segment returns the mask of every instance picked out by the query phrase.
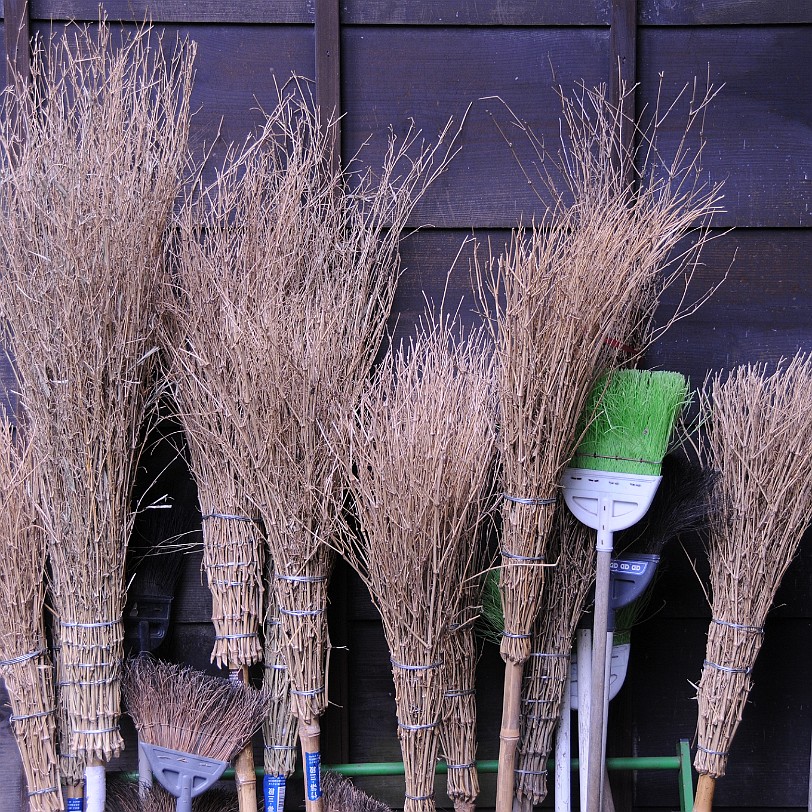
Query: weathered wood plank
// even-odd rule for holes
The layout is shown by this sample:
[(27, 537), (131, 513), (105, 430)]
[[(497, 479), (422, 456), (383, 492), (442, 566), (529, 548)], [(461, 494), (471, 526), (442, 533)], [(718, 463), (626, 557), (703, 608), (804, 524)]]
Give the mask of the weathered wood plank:
[[(809, 727), (798, 720), (807, 719), (808, 673), (809, 656), (798, 641), (808, 641), (812, 625), (809, 620), (768, 623), (764, 644), (753, 672), (754, 687), (731, 750), (727, 775), (718, 781), (713, 808), (736, 807), (758, 809), (805, 808), (809, 753)], [(636, 716), (635, 720), (640, 752), (670, 752), (677, 737), (692, 738), (696, 723), (695, 691), (688, 681), (699, 680), (708, 621), (661, 620), (656, 618), (633, 631), (629, 676), (623, 690), (632, 692), (635, 698)], [(662, 774), (638, 773), (636, 803), (645, 808), (659, 806), (667, 802), (670, 783)]]
[[(148, 18), (158, 23), (312, 24), (314, 16), (314, 0), (279, 0), (269, 3), (258, 0), (244, 0), (238, 3), (225, 4), (214, 0), (107, 0), (102, 4), (109, 19), (141, 22)], [(96, 21), (99, 17), (99, 3), (92, 0), (32, 0), (32, 19), (43, 20), (61, 20)]]
[(28, 82), (31, 74), (30, 35), (28, 0), (6, 0), (3, 11), (3, 40), (7, 57), (4, 61), (6, 68), (5, 74), (6, 84), (11, 85), (17, 80)]
[(351, 156), (372, 133), (373, 141), (364, 152), (364, 160), (374, 166), (381, 161), (389, 126), (402, 137), (412, 119), (431, 141), (452, 116), (458, 127), (470, 105), (457, 145), (461, 149), (445, 175), (431, 189), (415, 215), (415, 222), (464, 228), (512, 225), (539, 214), (543, 207), (519, 169), (507, 139), (513, 139), (531, 174), (533, 157), (511, 123), (508, 112), (498, 99), (482, 100), (498, 94), (537, 134), (557, 138), (560, 105), (553, 86), (555, 80), (569, 87), (582, 79), (591, 85), (605, 80), (608, 60), (608, 31), (596, 29), (531, 29), (349, 28), (344, 31), (344, 153)]
[[(800, 88), (808, 86), (808, 57), (812, 41), (812, 27), (777, 27), (730, 29), (704, 28), (640, 29), (638, 67), (641, 85), (638, 102), (653, 107), (663, 72), (663, 99), (673, 99), (680, 88), (697, 78), (701, 86), (708, 75), (715, 86), (724, 85), (708, 112), (705, 125), (707, 148), (703, 164), (710, 180), (724, 182), (726, 215), (718, 219), (720, 224), (774, 227), (812, 226), (812, 113)], [(661, 147), (667, 156), (674, 152), (688, 105), (687, 93), (673, 121), (664, 125)]]
[[(446, 227), (500, 227), (538, 216), (544, 207), (518, 166), (519, 159), (533, 178), (535, 157), (499, 102), (480, 99), (499, 94), (536, 134), (554, 145), (558, 136), (559, 103), (553, 88), (552, 73), (569, 93), (581, 79), (591, 86), (606, 80), (608, 57), (608, 34), (598, 29), (515, 29), (351, 28), (344, 31), (345, 153), (352, 154), (372, 132), (374, 139), (365, 156), (372, 165), (379, 161), (388, 126), (402, 134), (412, 118), (431, 138), (452, 115), (458, 122), (471, 102), (459, 143), (460, 152), (419, 208), (414, 220)], [(703, 166), (711, 180), (724, 181), (726, 213), (719, 218), (719, 224), (770, 227), (798, 227), (812, 224), (812, 169), (807, 160), (812, 151), (812, 113), (797, 89), (805, 84), (805, 55), (812, 44), (812, 26), (763, 28), (641, 29), (637, 68), (642, 82), (638, 105), (653, 110), (662, 70), (665, 74), (662, 99), (670, 103), (685, 84), (707, 75), (709, 62), (713, 84), (727, 83), (708, 111), (705, 130), (708, 142)], [(666, 157), (673, 153), (684, 128), (689, 101), (687, 93), (662, 127), (660, 145)], [(506, 140), (494, 124), (498, 121), (508, 134)], [(689, 148), (696, 148), (699, 133), (695, 134)]]
[[(368, 25), (495, 26), (608, 26), (610, 18), (610, 0), (547, 0), (543, 4), (533, 0), (510, 0), (498, 3), (480, 3), (475, 0), (439, 0), (433, 3), (419, 3), (408, 0), (345, 0), (341, 5), (342, 21), (347, 24)], [(229, 5), (207, 0), (108, 0), (104, 4), (110, 19), (141, 21), (149, 16), (156, 22), (231, 23), (273, 24), (280, 23), (312, 24), (315, 16), (315, 0), (284, 0), (270, 4), (254, 0)], [(640, 0), (639, 22), (645, 25), (744, 25), (812, 22), (812, 11), (806, 0), (785, 0), (781, 3), (757, 0), (742, 3), (738, 0), (687, 0), (677, 3), (664, 0)], [(35, 19), (72, 19), (92, 21), (98, 18), (98, 4), (90, 0), (33, 0), (32, 10)]]

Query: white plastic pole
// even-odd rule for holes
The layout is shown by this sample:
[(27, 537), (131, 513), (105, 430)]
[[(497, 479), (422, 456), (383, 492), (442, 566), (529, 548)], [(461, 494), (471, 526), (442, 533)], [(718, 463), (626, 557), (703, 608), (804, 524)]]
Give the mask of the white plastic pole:
[(106, 782), (105, 767), (103, 763), (94, 762), (86, 766), (85, 771), (85, 812), (105, 812), (106, 798)]
[(571, 812), (571, 755), (570, 751), (571, 731), (571, 688), (568, 674), (555, 741), (555, 787), (554, 792), (555, 812)]
[(592, 633), (590, 629), (578, 629), (576, 637), (578, 673), (577, 677), (578, 699), (578, 735), (579, 757), (580, 805), (582, 812), (586, 811), (589, 727), (591, 699), (591, 668), (592, 646)]

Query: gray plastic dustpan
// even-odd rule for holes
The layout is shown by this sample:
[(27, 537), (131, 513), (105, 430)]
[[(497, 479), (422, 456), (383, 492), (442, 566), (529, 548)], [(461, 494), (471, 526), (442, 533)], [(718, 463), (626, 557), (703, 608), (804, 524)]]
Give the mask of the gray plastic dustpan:
[(207, 790), (217, 781), (230, 763), (141, 742), (141, 745), (151, 765), (154, 778), (172, 795), (177, 798), (176, 812), (191, 812), (191, 799)]

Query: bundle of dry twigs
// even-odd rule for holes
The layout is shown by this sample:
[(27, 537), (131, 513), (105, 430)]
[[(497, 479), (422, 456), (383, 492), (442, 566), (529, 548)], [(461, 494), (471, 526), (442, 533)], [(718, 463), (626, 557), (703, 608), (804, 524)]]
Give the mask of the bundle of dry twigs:
[[(579, 417), (598, 375), (639, 353), (681, 315), (697, 306), (680, 303), (680, 311), (655, 331), (649, 327), (662, 291), (676, 283), (688, 285), (704, 242), (710, 240), (709, 219), (718, 209), (719, 187), (704, 185), (700, 173), (701, 145), (693, 152), (687, 148), (687, 133), (699, 126), (711, 94), (693, 103), (682, 143), (671, 161), (666, 164), (657, 146), (657, 134), (665, 117), (656, 114), (649, 129), (639, 133), (640, 148), (624, 148), (620, 136), (625, 114), (608, 103), (604, 89), (585, 90), (570, 99), (562, 96), (564, 139), (558, 156), (546, 151), (541, 178), (555, 204), (534, 228), (516, 230), (504, 254), (479, 271), (481, 287), (491, 295), (490, 310), (498, 361), (501, 431), (500, 447), (504, 495), (501, 582), (505, 627), (500, 651), (506, 662), (504, 706), (497, 799), (499, 812), (511, 810), (523, 664), (530, 653), (533, 622), (538, 615), (546, 554), (559, 480), (575, 445)], [(628, 336), (639, 336), (643, 343), (630, 353), (623, 352)], [(691, 231), (691, 248), (672, 256), (676, 245)], [(632, 190), (626, 179), (630, 172), (641, 188)]]
[[(300, 85), (282, 93), (261, 134), (231, 158), (213, 186), (202, 191), (182, 212), (177, 250), (178, 290), (171, 302), (176, 330), (170, 343), (171, 371), (209, 529), (233, 525), (249, 503), (262, 517), (273, 562), (285, 653), (303, 746), (317, 782), (309, 802), (318, 800), (319, 717), (326, 707), (325, 670), (328, 643), (325, 613), (327, 585), (333, 557), (325, 542), (332, 534), (341, 497), (339, 470), (328, 444), (333, 428), (350, 411), (379, 346), (399, 273), (399, 239), (414, 205), (445, 166), (444, 145), (421, 146), (414, 131), (401, 141), (392, 137), (379, 175), (351, 166), (343, 172), (332, 172), (329, 161), (334, 124), (322, 128)], [(226, 587), (259, 579), (259, 557), (254, 543), (237, 545), (236, 541), (209, 560)], [(249, 607), (254, 628), (259, 608), (258, 589), (232, 603), (242, 617)], [(218, 660), (236, 656), (243, 650), (233, 640), (214, 651)], [(249, 637), (248, 625), (219, 636)], [(258, 643), (252, 642), (251, 658), (259, 656)]]
[(695, 766), (700, 775), (696, 809), (709, 810), (715, 779), (724, 775), (730, 744), (740, 721), (751, 686), (751, 672), (763, 639), (763, 625), (780, 582), (797, 550), (802, 536), (812, 517), (812, 355), (798, 353), (790, 362), (780, 362), (772, 373), (763, 365), (738, 367), (725, 376), (717, 373), (701, 393), (701, 403), (708, 418), (699, 447), (708, 466), (719, 472), (713, 494), (708, 546), (712, 617), (709, 628), (706, 656), (698, 689), (699, 717), (698, 745)]
[(0, 557), (0, 674), (5, 682), (11, 706), (11, 726), (19, 748), (26, 779), (30, 807), (37, 812), (54, 812), (63, 808), (57, 755), (55, 690), (52, 665), (47, 650), (43, 617), (46, 545), (44, 534), (36, 522), (35, 497), (33, 491), (32, 449), (28, 439), (22, 437), (3, 414), (0, 418), (0, 537), (3, 553)]
[(73, 29), (34, 51), (31, 87), (10, 91), (8, 101), (22, 112), (13, 125), (4, 120), (0, 133), (3, 213), (0, 238), (5, 259), (5, 281), (0, 294), (0, 309), (7, 322), (19, 383), (22, 411), (36, 438), (36, 472), (51, 564), (51, 591), (58, 618), (62, 691), (73, 746), (93, 759), (110, 759), (123, 745), (118, 729), (125, 549), (133, 521), (130, 498), (141, 425), (147, 402), (154, 347), (153, 327), (162, 256), (162, 239), (186, 161), (193, 46), (179, 43), (170, 57), (146, 26), (117, 44), (107, 24), (96, 27)]
[(542, 802), (547, 794), (547, 765), (560, 715), (565, 691), (570, 690), (569, 673), (573, 636), (594, 579), (595, 565), (595, 549), (594, 532), (578, 521), (561, 502), (556, 508), (547, 553), (553, 566), (548, 569), (539, 615), (533, 627), (532, 647), (522, 690), (522, 705), (515, 785), (515, 793), (521, 809), (531, 809)]
[[(482, 608), (482, 591), (489, 564), (487, 546), (482, 538), (473, 535), (463, 543), (471, 553), (465, 564), (466, 570), (453, 574), (453, 580), (461, 585), (459, 600), (458, 618), (450, 622), (442, 653), (444, 686), (442, 719), (439, 731), (440, 749), (447, 766), (447, 793), (458, 812), (472, 812), (480, 789), (476, 761), (477, 744), (476, 671), (479, 653), (476, 630), (476, 623)], [(492, 510), (494, 494), (490, 491), (485, 498), (489, 501), (482, 506), (488, 513)], [(477, 534), (481, 528), (472, 526), (471, 533)]]
[(362, 397), (356, 418), (346, 425), (350, 451), (344, 462), (361, 529), (359, 536), (341, 536), (340, 549), (360, 575), (380, 613), (391, 656), (400, 740), (406, 775), (406, 809), (412, 811), (434, 809), (434, 774), (446, 679), (443, 667), (444, 644), (452, 623), (461, 621), (459, 611), (475, 530), (482, 517), (495, 439), (495, 411), (489, 354), (481, 331), (455, 343), (448, 321), (429, 322), (419, 327), (416, 338), (405, 347), (392, 349)]
[(332, 772), (327, 772), (324, 776), (323, 785), (325, 800), (324, 808), (326, 812), (391, 812), (390, 808), (384, 803), (372, 797), (355, 786), (350, 779)]

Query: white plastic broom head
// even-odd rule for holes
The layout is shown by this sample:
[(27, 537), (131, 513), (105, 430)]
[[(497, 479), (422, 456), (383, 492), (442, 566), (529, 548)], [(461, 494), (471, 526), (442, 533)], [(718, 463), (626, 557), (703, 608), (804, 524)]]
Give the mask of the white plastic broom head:
[(612, 552), (612, 533), (631, 527), (644, 516), (650, 506), (662, 477), (638, 474), (604, 472), (580, 468), (566, 468), (561, 482), (566, 504), (575, 517), (585, 525), (598, 531), (598, 551)]

